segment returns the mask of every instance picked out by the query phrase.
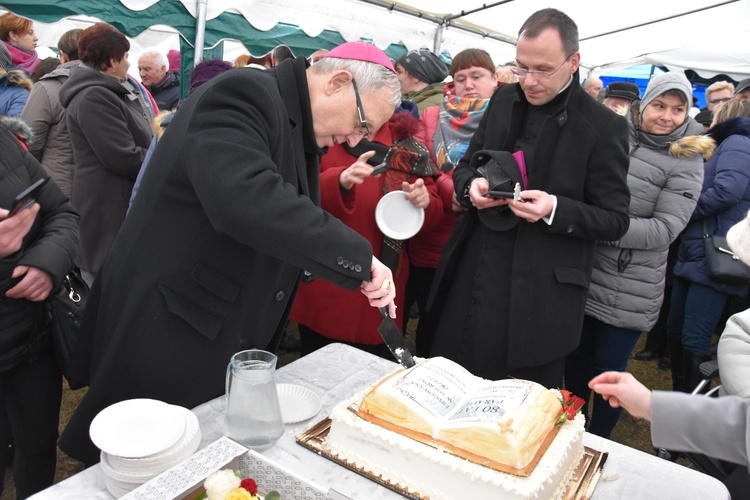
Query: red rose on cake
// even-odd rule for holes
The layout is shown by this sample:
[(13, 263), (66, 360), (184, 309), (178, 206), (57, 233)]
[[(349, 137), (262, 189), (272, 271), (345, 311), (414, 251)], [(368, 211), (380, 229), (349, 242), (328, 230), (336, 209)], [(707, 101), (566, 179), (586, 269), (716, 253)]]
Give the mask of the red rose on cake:
[(557, 421), (557, 425), (561, 425), (569, 420), (573, 420), (579, 412), (585, 402), (581, 397), (577, 396), (566, 390), (560, 390), (561, 396), (562, 394), (561, 404), (563, 408), (563, 413)]

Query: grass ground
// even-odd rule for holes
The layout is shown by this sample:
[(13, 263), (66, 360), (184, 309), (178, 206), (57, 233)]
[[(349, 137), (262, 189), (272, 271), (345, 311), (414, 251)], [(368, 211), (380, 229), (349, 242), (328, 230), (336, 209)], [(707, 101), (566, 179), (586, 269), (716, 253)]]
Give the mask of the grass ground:
[[(650, 439), (650, 424), (646, 421), (634, 419), (624, 412), (613, 433), (612, 440), (653, 455), (653, 449)], [(651, 389), (671, 390), (671, 376), (669, 372), (658, 369), (656, 361), (646, 362), (631, 359), (627, 369), (639, 380)], [(60, 419), (60, 429), (62, 430), (84, 394), (86, 390), (70, 391), (65, 382)], [(58, 461), (55, 482), (58, 482), (82, 470), (82, 464), (66, 456), (58, 450)], [(9, 469), (5, 471), (5, 489), (0, 496), (0, 500), (10, 500), (15, 498), (15, 490), (13, 486), (12, 475)], [(296, 353), (281, 353), (278, 365), (280, 367), (293, 361), (299, 357)], [(413, 350), (414, 332), (417, 321), (411, 320), (407, 330), (407, 339)], [(637, 352), (642, 349), (645, 342), (644, 334), (633, 352)], [(290, 329), (293, 336), (298, 335), (295, 328), (293, 324)], [(680, 463), (684, 465), (688, 464), (681, 459)]]

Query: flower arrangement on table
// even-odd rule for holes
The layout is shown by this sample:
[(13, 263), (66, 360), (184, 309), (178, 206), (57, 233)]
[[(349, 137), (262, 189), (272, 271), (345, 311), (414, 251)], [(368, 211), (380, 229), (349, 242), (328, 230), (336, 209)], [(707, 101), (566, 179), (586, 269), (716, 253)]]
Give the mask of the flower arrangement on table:
[(251, 478), (242, 478), (241, 472), (235, 472), (228, 469), (216, 471), (209, 475), (204, 482), (204, 486), (205, 492), (196, 498), (197, 500), (278, 500), (281, 498), (278, 492), (272, 491), (263, 496), (258, 493), (258, 487), (256, 482)]
[(564, 390), (560, 390), (561, 397), (560, 401), (563, 409), (563, 412), (557, 420), (556, 425), (561, 425), (569, 420), (573, 420), (580, 411), (580, 410), (585, 403), (584, 399), (571, 393), (570, 391)]

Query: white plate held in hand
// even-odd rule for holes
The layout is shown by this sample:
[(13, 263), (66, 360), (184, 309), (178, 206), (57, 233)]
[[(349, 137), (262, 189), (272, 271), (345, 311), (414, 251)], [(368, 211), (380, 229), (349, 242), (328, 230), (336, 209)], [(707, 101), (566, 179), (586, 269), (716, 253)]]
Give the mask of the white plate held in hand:
[(424, 209), (414, 207), (411, 202), (407, 200), (405, 192), (400, 190), (390, 192), (383, 196), (379, 201), (376, 207), (375, 217), (378, 227), (384, 235), (397, 240), (405, 240), (410, 238), (417, 234), (422, 227), (425, 219)]
[(321, 405), (321, 401), (317, 394), (311, 390), (302, 386), (294, 384), (277, 384), (277, 390), (282, 416), (285, 424), (297, 423), (315, 416), (319, 412)]
[(160, 401), (149, 399), (132, 399), (113, 404), (100, 412), (93, 420), (90, 427), (90, 436), (94, 444), (103, 451), (111, 455), (135, 458), (143, 457), (164, 451), (172, 446), (180, 439), (185, 429), (185, 421), (180, 408)]

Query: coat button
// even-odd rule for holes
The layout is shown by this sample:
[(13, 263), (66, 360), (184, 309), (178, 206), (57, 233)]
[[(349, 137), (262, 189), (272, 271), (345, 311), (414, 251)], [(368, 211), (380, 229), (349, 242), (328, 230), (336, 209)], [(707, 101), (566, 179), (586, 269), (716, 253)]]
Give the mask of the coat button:
[(356, 264), (354, 268), (355, 272), (359, 273), (360, 272), (362, 271), (362, 266), (358, 264)]
[(275, 295), (275, 299), (276, 301), (280, 301), (284, 299), (285, 297), (285, 293), (282, 291), (278, 291)]
[(574, 231), (574, 227), (575, 226), (571, 225), (567, 227), (566, 230), (567, 233), (572, 233)]
[(349, 261), (347, 260), (343, 260), (342, 264), (341, 264), (344, 268), (348, 268), (349, 266)]
[(342, 265), (344, 261), (343, 257), (338, 257), (336, 262), (337, 262), (338, 265)]

